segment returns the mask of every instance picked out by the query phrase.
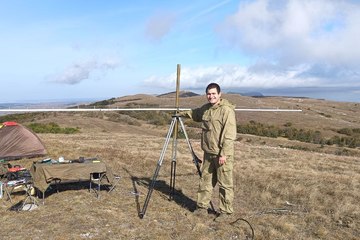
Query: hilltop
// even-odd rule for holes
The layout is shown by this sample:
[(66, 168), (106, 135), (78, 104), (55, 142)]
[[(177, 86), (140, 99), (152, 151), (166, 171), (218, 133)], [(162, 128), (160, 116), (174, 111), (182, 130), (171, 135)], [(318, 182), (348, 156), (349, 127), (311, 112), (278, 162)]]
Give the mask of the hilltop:
[[(360, 103), (328, 101), (321, 99), (302, 98), (294, 97), (250, 97), (237, 94), (223, 94), (223, 97), (235, 104), (237, 109), (299, 109), (303, 112), (254, 112), (237, 111), (237, 118), (238, 124), (245, 124), (251, 122), (259, 123), (277, 127), (290, 126), (294, 128), (315, 131), (320, 131), (323, 136), (329, 138), (340, 134), (337, 132), (342, 129), (360, 129)], [(175, 106), (175, 93), (169, 93), (156, 96), (143, 94), (114, 98), (102, 105), (93, 104), (90, 106), (95, 106), (108, 108), (157, 107), (162, 107), (166, 108)], [(194, 108), (206, 103), (205, 95), (192, 94), (188, 92), (181, 92), (179, 100), (179, 108)]]
[[(349, 155), (359, 155), (360, 137), (360, 103), (330, 101), (322, 99), (317, 99), (293, 97), (249, 97), (234, 93), (226, 94), (221, 95), (235, 104), (237, 109), (276, 109), (301, 110), (301, 112), (274, 112), (252, 111), (236, 111), (238, 127), (238, 132), (245, 134), (246, 138), (258, 142), (265, 142), (275, 146), (282, 145), (282, 136), (291, 134), (290, 138), (301, 141), (290, 141), (286, 146), (318, 151)], [(172, 92), (158, 95), (138, 94), (113, 98), (87, 104), (75, 105), (70, 108), (174, 108), (176, 93)], [(144, 124), (168, 126), (172, 112), (159, 112), (155, 114), (150, 112), (120, 112), (94, 113), (52, 113), (57, 117), (51, 121), (62, 123), (62, 116), (91, 116), (105, 119), (112, 122), (122, 122), (126, 124), (139, 125)], [(206, 96), (187, 91), (180, 91), (179, 96), (179, 108), (194, 108), (206, 103)], [(79, 121), (75, 121), (71, 124), (81, 128), (83, 123)], [(188, 126), (192, 126), (198, 129), (199, 125), (184, 121)], [(26, 123), (28, 114), (21, 114), (25, 118), (17, 120)], [(1, 120), (11, 119), (11, 116), (4, 116)], [(37, 114), (30, 114), (32, 122)], [(42, 117), (37, 121), (50, 121)], [(273, 139), (262, 139), (269, 136)]]

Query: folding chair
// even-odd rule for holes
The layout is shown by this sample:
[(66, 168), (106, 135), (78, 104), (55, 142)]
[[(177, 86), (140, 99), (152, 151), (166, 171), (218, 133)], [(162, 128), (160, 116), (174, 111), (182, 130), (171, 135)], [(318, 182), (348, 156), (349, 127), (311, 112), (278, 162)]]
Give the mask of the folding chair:
[(31, 211), (33, 209), (37, 208), (39, 204), (38, 203), (37, 199), (33, 195), (34, 186), (33, 186), (32, 182), (28, 182), (24, 184), (24, 188), (26, 193), (26, 197), (23, 201), (22, 205), (20, 209), (21, 210)]
[(109, 193), (113, 191), (120, 180), (121, 177), (117, 175), (114, 175), (114, 179), (112, 184), (111, 187), (108, 192), (109, 192)]
[[(100, 198), (101, 183), (102, 179), (106, 176), (106, 172), (93, 172), (95, 173), (90, 173), (90, 182), (89, 191), (94, 190), (97, 196), (97, 198)], [(97, 189), (96, 190), (96, 186), (93, 190), (92, 183), (96, 184), (97, 185)]]

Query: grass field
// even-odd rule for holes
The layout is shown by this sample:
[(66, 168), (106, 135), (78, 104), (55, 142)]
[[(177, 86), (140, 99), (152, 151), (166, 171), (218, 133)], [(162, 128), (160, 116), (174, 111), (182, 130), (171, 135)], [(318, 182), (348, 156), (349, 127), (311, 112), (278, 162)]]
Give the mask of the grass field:
[[(221, 223), (215, 222), (212, 214), (202, 219), (192, 215), (195, 205), (198, 176), (186, 143), (183, 139), (179, 139), (177, 150), (176, 194), (173, 200), (169, 202), (169, 191), (171, 155), (171, 146), (167, 151), (152, 195), (144, 217), (140, 219), (138, 215), (142, 209), (165, 139), (168, 126), (157, 126), (145, 124), (133, 125), (80, 115), (57, 114), (38, 120), (38, 122), (56, 122), (62, 126), (75, 126), (80, 128), (80, 133), (70, 134), (38, 134), (48, 149), (48, 157), (56, 159), (63, 155), (67, 159), (75, 159), (81, 157), (98, 157), (112, 168), (113, 172), (122, 177), (116, 189), (111, 194), (103, 190), (99, 199), (89, 192), (87, 184), (73, 184), (61, 186), (59, 194), (53, 189), (47, 193), (45, 204), (32, 211), (10, 211), (9, 209), (24, 198), (23, 193), (15, 194), (13, 204), (5, 199), (0, 200), (1, 228), (1, 239), (251, 239), (251, 226), (254, 231), (255, 239), (337, 239), (360, 239), (360, 156), (343, 156), (334, 154), (330, 151), (306, 151), (283, 147), (302, 143), (287, 140), (241, 135), (235, 146), (236, 150), (234, 171), (235, 189), (235, 214), (229, 221)], [(29, 168), (33, 162), (44, 158), (16, 160), (10, 162)], [(199, 158), (202, 154), (199, 139), (190, 139)], [(213, 196), (213, 205), (218, 206), (218, 193), (215, 188)]]

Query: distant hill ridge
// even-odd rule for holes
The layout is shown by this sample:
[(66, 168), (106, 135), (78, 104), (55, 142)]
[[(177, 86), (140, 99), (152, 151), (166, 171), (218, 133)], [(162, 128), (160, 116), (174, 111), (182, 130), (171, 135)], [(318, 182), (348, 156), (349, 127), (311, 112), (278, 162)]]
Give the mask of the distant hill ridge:
[[(189, 91), (180, 91), (179, 93), (179, 97), (190, 97), (199, 96), (199, 94)], [(157, 97), (158, 97), (175, 98), (176, 96), (176, 91), (172, 91), (174, 92), (171, 92), (163, 94), (157, 95)]]
[[(245, 93), (236, 92), (228, 91), (230, 92), (226, 92), (226, 94), (237, 94), (242, 96), (257, 97), (264, 97), (264, 95), (260, 92), (243, 92)], [(201, 95), (190, 91), (180, 91), (179, 93), (179, 97), (190, 97), (199, 96)], [(171, 92), (158, 95), (156, 96), (158, 97), (175, 98), (176, 96), (176, 91)]]
[(243, 96), (256, 97), (263, 97), (264, 95), (260, 92), (246, 92), (242, 93), (238, 92), (233, 92), (231, 91), (226, 93), (231, 94), (239, 94)]

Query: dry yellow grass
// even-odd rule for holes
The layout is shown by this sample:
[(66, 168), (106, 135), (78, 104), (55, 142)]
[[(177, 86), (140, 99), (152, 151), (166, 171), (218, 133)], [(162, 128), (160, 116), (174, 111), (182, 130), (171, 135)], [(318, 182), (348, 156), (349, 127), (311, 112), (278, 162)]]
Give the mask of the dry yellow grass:
[[(81, 127), (81, 133), (72, 135), (50, 134), (39, 134), (47, 147), (50, 157), (55, 158), (63, 156), (67, 159), (74, 159), (80, 156), (91, 157), (97, 156), (111, 166), (114, 172), (122, 177), (116, 190), (109, 194), (103, 191), (100, 200), (88, 192), (87, 185), (77, 186), (62, 186), (60, 193), (47, 194), (45, 204), (30, 212), (20, 212), (8, 211), (12, 204), (4, 199), (0, 201), (0, 213), (2, 217), (2, 237), (13, 239), (207, 239), (244, 239), (251, 234), (249, 226), (242, 220), (233, 225), (214, 222), (211, 214), (205, 220), (196, 217), (191, 213), (195, 205), (198, 176), (184, 140), (180, 140), (178, 145), (176, 187), (177, 191), (173, 201), (168, 201), (171, 147), (169, 147), (158, 177), (158, 181), (149, 203), (145, 217), (141, 220), (137, 214), (142, 208), (165, 138), (167, 127), (131, 126), (98, 119), (82, 117), (81, 121), (74, 124), (74, 119), (68, 115), (58, 116), (60, 124), (71, 123)], [(235, 187), (235, 215), (232, 219), (243, 218), (249, 221), (255, 232), (255, 239), (360, 239), (360, 208), (358, 202), (360, 198), (360, 158), (287, 149), (248, 142), (244, 140), (236, 142)], [(36, 159), (26, 159), (14, 162), (29, 167)], [(198, 140), (192, 139), (195, 150), (200, 157), (201, 152)], [(15, 195), (15, 202), (22, 200), (23, 195)], [(213, 203), (217, 206), (217, 194), (215, 190)]]

